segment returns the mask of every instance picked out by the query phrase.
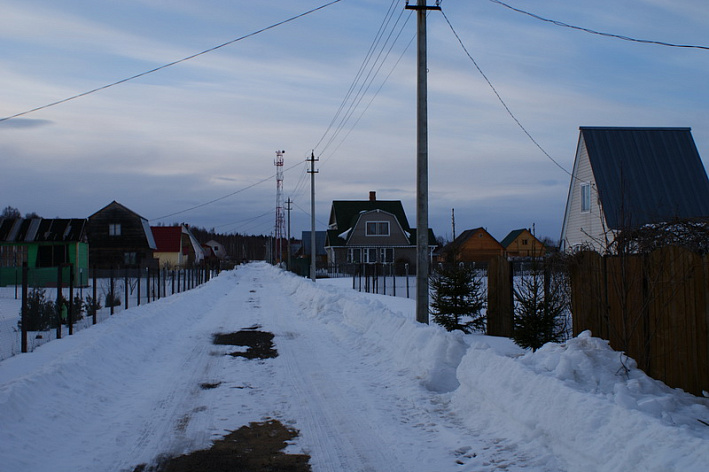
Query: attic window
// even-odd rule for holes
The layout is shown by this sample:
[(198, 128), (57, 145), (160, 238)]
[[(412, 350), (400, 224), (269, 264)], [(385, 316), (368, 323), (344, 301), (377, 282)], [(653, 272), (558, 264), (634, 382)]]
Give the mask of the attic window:
[(366, 236), (390, 236), (389, 221), (381, 222), (372, 221), (366, 223)]
[(121, 234), (121, 225), (122, 224), (119, 223), (115, 224), (109, 224), (109, 236), (120, 236)]
[(581, 191), (581, 212), (589, 212), (591, 208), (591, 200), (590, 183), (584, 183), (580, 185)]

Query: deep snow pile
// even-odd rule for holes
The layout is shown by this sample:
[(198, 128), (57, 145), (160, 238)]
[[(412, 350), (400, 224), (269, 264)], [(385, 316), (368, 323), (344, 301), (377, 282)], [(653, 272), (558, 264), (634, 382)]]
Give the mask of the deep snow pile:
[[(411, 458), (405, 470), (495, 471), (483, 444), (504, 444), (497, 451), (521, 458), (506, 470), (631, 471), (704, 471), (709, 463), (709, 400), (673, 390), (647, 377), (628, 360), (588, 333), (562, 344), (549, 344), (535, 353), (523, 351), (506, 339), (452, 332), (414, 322), (414, 301), (359, 293), (326, 281), (311, 282), (263, 264), (252, 264), (221, 275), (196, 290), (131, 309), (99, 325), (0, 363), (0, 471), (127, 470), (158, 455), (203, 447), (229, 428), (239, 427), (225, 420), (247, 422), (269, 415), (292, 419), (303, 435), (298, 444), (312, 452), (314, 470), (357, 470), (358, 459), (372, 465), (369, 470), (395, 470), (393, 458)], [(348, 447), (336, 445), (348, 428), (334, 432), (302, 406), (316, 400), (297, 398), (303, 382), (284, 392), (286, 375), (296, 367), (318, 390), (318, 401), (347, 403), (347, 399), (331, 399), (353, 389), (363, 399), (358, 412), (339, 411), (335, 422), (360, 422), (361, 456), (371, 446), (363, 436), (380, 429), (404, 444), (420, 444), (419, 451), (396, 450), (396, 443), (384, 444), (390, 453), (346, 459), (331, 457), (317, 443), (346, 455)], [(217, 356), (209, 341), (215, 332), (247, 326), (256, 322), (276, 333), (276, 346), (284, 355), (255, 369), (253, 364)], [(337, 358), (338, 372), (307, 372), (308, 358), (295, 363), (291, 357), (301, 352), (318, 359)], [(202, 393), (195, 387), (200, 381), (223, 381), (225, 386)], [(428, 415), (410, 422), (400, 417), (411, 414)], [(363, 383), (368, 369), (376, 370), (376, 378)], [(388, 398), (398, 398), (398, 403), (384, 405)], [(437, 408), (424, 408), (421, 402), (430, 402)]]

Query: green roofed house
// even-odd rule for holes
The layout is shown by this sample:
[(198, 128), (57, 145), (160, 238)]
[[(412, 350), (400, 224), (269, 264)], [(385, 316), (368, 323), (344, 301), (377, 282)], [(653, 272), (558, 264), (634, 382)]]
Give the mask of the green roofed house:
[(40, 287), (57, 286), (58, 267), (62, 267), (62, 285), (69, 285), (70, 266), (73, 266), (74, 286), (87, 286), (89, 261), (88, 245), (85, 231), (86, 219), (52, 219), (34, 218), (30, 219), (14, 218), (0, 219), (0, 286), (21, 284), (22, 266), (26, 262), (28, 266), (28, 282), (30, 286)]
[[(363, 263), (370, 264), (380, 263), (387, 264), (409, 264), (412, 271), (416, 267), (416, 229), (410, 227), (401, 201), (376, 200), (376, 192), (370, 192), (370, 200), (342, 201), (333, 201), (331, 209), (325, 244), (329, 264)], [(435, 236), (429, 228), (429, 254), (436, 246)]]

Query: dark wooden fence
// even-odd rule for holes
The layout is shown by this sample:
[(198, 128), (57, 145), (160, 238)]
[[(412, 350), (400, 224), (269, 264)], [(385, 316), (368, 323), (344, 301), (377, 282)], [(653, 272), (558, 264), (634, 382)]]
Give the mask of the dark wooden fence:
[(611, 347), (633, 358), (647, 374), (670, 385), (698, 395), (709, 388), (709, 257), (676, 247), (666, 247), (645, 255), (603, 256), (593, 252), (583, 252), (575, 255), (570, 266), (572, 297), (573, 327), (574, 335), (589, 329), (594, 336), (609, 340)]
[(488, 266), (488, 296), (487, 319), (487, 334), (493, 336), (512, 337), (514, 326), (513, 283), (513, 270), (512, 265), (505, 257), (499, 256), (492, 259)]

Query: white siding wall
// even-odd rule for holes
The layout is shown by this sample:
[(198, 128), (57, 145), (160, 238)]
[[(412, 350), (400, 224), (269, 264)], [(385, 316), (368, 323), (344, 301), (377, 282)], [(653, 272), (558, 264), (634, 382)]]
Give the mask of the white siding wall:
[[(566, 211), (565, 226), (562, 233), (564, 248), (568, 250), (582, 245), (591, 247), (601, 251), (605, 248), (605, 226), (598, 198), (597, 187), (593, 175), (584, 140), (581, 139), (578, 147), (572, 180), (570, 187), (570, 193)], [(591, 183), (590, 212), (581, 212), (581, 188), (584, 183)]]

